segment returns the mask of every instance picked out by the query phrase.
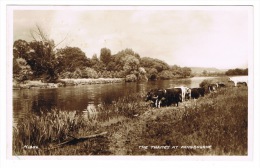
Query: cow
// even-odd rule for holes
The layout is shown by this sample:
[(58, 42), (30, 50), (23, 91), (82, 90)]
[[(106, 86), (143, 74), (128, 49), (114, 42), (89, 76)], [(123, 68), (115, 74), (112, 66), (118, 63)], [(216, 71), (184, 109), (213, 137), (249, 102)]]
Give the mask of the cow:
[(159, 90), (157, 89), (152, 89), (147, 93), (146, 97), (146, 101), (152, 101), (154, 106), (156, 106), (155, 101), (156, 103), (157, 97), (158, 99), (156, 92)]
[(191, 88), (191, 98), (196, 99), (197, 99), (202, 96), (203, 97), (205, 93), (205, 88)]
[(238, 83), (242, 83), (246, 85), (247, 87), (248, 83), (248, 77), (246, 76), (242, 76), (244, 77), (231, 77), (230, 76), (229, 81), (234, 82), (234, 84), (236, 87)]
[(163, 99), (162, 97), (162, 101), (161, 99), (163, 105), (169, 106), (173, 104), (177, 106), (178, 106), (178, 103), (182, 101), (182, 93), (180, 89), (178, 88), (167, 88), (169, 89), (165, 89)]
[(218, 88), (225, 87), (227, 86), (223, 83), (219, 82), (215, 83), (217, 84)]
[(174, 104), (178, 106), (178, 103), (181, 102), (182, 98), (181, 93), (182, 95), (181, 89), (175, 88), (170, 88), (168, 89), (154, 89), (150, 90), (147, 94), (146, 101), (150, 100), (153, 101), (154, 108), (155, 107), (161, 108), (159, 107), (163, 106), (171, 106), (169, 105)]
[(185, 96), (185, 99), (189, 99), (187, 100), (191, 99), (191, 88), (187, 88)]
[(152, 103), (154, 106), (155, 107), (160, 107), (161, 101), (162, 97), (163, 99), (164, 94), (164, 90), (162, 89), (152, 89), (147, 93), (146, 97), (146, 101), (152, 100), (150, 101), (154, 102)]
[(205, 88), (201, 87), (197, 88), (198, 91), (203, 98), (205, 94)]
[(188, 87), (182, 86), (178, 86), (180, 87), (174, 87), (174, 88), (179, 90), (180, 92), (181, 90), (181, 95), (182, 99), (181, 97), (181, 102), (184, 102), (186, 97), (186, 94), (188, 90)]
[(215, 92), (217, 89), (218, 85), (214, 83), (215, 84), (209, 84), (208, 87), (209, 92)]

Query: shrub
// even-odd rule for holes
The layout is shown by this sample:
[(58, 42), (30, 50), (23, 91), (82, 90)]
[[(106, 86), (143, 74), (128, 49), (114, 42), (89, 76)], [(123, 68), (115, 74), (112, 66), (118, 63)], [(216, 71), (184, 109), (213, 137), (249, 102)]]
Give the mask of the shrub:
[(135, 74), (129, 74), (131, 75), (127, 75), (125, 79), (126, 82), (133, 82), (137, 81), (137, 78)]
[(200, 87), (205, 88), (205, 91), (208, 92), (208, 88), (211, 83), (212, 85), (212, 80), (211, 80), (205, 79), (207, 80), (203, 80), (199, 85)]
[(158, 75), (160, 79), (170, 79), (174, 77), (171, 71), (167, 70), (163, 70), (165, 71), (160, 72)]
[(98, 74), (94, 69), (88, 67), (82, 71), (82, 77), (85, 78), (98, 78), (99, 75)]

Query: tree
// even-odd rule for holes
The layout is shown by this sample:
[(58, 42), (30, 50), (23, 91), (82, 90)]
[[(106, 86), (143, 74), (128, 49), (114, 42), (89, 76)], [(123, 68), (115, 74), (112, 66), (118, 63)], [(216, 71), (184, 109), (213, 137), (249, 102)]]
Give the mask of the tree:
[(38, 78), (42, 78), (48, 82), (53, 82), (57, 80), (58, 76), (57, 67), (58, 63), (55, 57), (54, 44), (54, 42), (52, 41), (44, 41), (46, 42), (40, 41), (34, 41), (29, 43), (31, 50), (30, 48), (30, 52), (25, 59), (30, 66), (33, 72), (34, 77)]
[(126, 76), (125, 81), (128, 82), (133, 82), (137, 81), (137, 78), (135, 74), (130, 74)]
[(21, 58), (26, 58), (28, 55), (30, 51), (30, 47), (28, 43), (24, 40), (18, 39), (20, 40), (15, 41), (13, 47), (13, 57), (14, 59)]
[(15, 79), (21, 82), (28, 79), (31, 74), (32, 74), (31, 67), (28, 65), (26, 60), (24, 59), (27, 58), (30, 51), (30, 47), (28, 43), (26, 41), (22, 40), (18, 40), (14, 42), (13, 49), (13, 75), (14, 79)]
[(146, 71), (146, 75), (148, 79), (152, 80), (156, 80), (157, 78), (158, 73), (157, 69), (153, 68), (146, 67), (145, 69)]
[(172, 73), (172, 71), (168, 70), (164, 70), (158, 74), (159, 78), (162, 79), (170, 79), (174, 77)]
[(185, 77), (183, 78), (190, 76), (191, 76), (191, 72), (192, 72), (190, 68), (186, 67), (185, 67), (183, 68), (182, 69), (182, 77)]
[(88, 67), (86, 68), (82, 71), (82, 77), (85, 78), (98, 78), (98, 73), (93, 69)]
[(202, 74), (205, 76), (207, 76), (208, 72), (205, 70), (203, 70)]
[(28, 65), (25, 59), (21, 58), (16, 58), (18, 59), (13, 59), (13, 75), (14, 79), (15, 79), (20, 82), (25, 81), (23, 80), (28, 80), (32, 73), (30, 66)]
[(33, 78), (40, 78), (48, 82), (52, 82), (56, 81), (58, 77), (58, 73), (57, 68), (58, 62), (55, 56), (56, 52), (55, 47), (56, 47), (54, 41), (48, 38), (48, 37), (37, 24), (36, 26), (36, 30), (31, 30), (31, 35), (33, 39), (33, 41), (29, 42), (29, 43), (23, 40), (19, 40), (15, 41), (13, 47), (14, 52), (14, 57), (15, 59), (19, 58), (23, 58), (30, 67), (31, 69), (33, 74)]
[(123, 59), (124, 63), (124, 67), (123, 68), (127, 75), (128, 74), (135, 73), (137, 71), (138, 71), (139, 66), (140, 68), (140, 64), (139, 60), (134, 56), (132, 55), (128, 55)]
[(86, 56), (85, 54), (80, 48), (76, 47), (65, 47), (67, 48), (59, 49), (58, 51), (56, 55), (57, 55), (57, 59), (59, 63), (58, 68), (59, 68), (59, 72), (74, 72), (77, 68), (82, 69), (83, 69), (87, 66), (90, 66), (91, 62)]
[(100, 54), (100, 60), (106, 65), (111, 61), (112, 57), (111, 58), (111, 53), (110, 49), (106, 48), (102, 48)]
[(168, 64), (163, 61), (159, 60), (160, 59), (155, 59), (147, 57), (142, 57), (140, 63), (141, 61), (140, 65), (145, 68), (154, 68), (158, 71), (156, 72), (160, 72), (164, 70), (169, 70), (170, 68)]
[(244, 69), (241, 69), (237, 68), (235, 69), (229, 69), (229, 70), (225, 72), (225, 74), (230, 76), (233, 75), (248, 75), (248, 68)]

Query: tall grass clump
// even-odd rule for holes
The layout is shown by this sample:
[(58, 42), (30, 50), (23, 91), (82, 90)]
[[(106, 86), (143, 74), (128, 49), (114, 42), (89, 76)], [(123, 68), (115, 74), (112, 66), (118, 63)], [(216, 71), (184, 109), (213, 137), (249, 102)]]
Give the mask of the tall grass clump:
[(55, 110), (51, 110), (51, 111), (37, 115), (33, 113), (27, 116), (22, 119), (19, 119), (16, 125), (13, 129), (13, 154), (19, 155), (24, 154), (31, 154), (30, 152), (36, 153), (40, 151), (36, 150), (27, 150), (25, 146), (36, 146), (41, 149), (42, 149), (53, 143), (55, 144), (63, 141), (69, 137), (67, 136), (77, 136), (79, 132), (83, 129), (87, 132), (93, 127), (91, 123), (87, 122), (84, 117), (76, 112), (71, 112)]
[(112, 102), (112, 104), (108, 104), (102, 103), (97, 109), (99, 112), (100, 116), (102, 120), (106, 120), (111, 118), (116, 117), (122, 116), (131, 118), (137, 115), (139, 115), (143, 113), (148, 107), (148, 102), (147, 104), (144, 100), (144, 94), (140, 93), (130, 93), (126, 95), (126, 96), (118, 98), (118, 99)]

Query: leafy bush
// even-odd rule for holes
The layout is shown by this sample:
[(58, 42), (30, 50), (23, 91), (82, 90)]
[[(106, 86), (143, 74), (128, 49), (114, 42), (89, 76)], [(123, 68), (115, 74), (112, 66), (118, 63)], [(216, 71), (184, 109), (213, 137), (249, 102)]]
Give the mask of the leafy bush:
[(129, 74), (131, 75), (127, 75), (125, 79), (126, 82), (133, 82), (137, 81), (137, 78), (135, 74)]
[(212, 84), (213, 81), (211, 80), (205, 79), (207, 80), (203, 80), (199, 85), (200, 87), (205, 88), (205, 91), (208, 92), (208, 88), (210, 84)]
[(171, 71), (169, 70), (165, 70), (161, 72), (158, 74), (158, 75), (160, 79), (170, 79), (174, 77)]
[(82, 78), (98, 78), (98, 73), (93, 69), (88, 67), (86, 68), (82, 71)]

